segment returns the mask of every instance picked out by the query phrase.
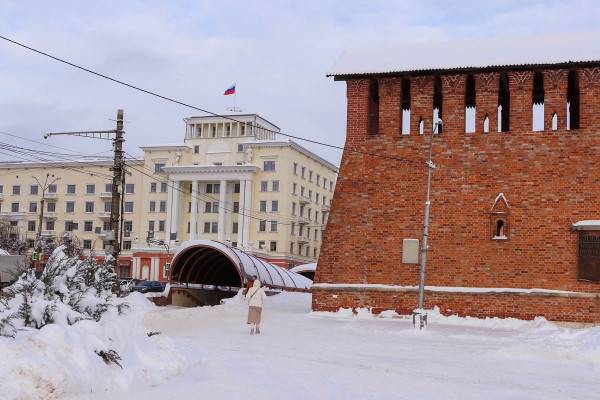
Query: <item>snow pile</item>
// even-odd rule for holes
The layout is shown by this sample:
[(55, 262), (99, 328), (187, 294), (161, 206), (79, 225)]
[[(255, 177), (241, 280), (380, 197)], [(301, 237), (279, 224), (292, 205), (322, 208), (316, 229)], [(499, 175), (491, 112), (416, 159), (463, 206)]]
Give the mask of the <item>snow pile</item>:
[(85, 260), (67, 254), (69, 249), (62, 246), (54, 250), (40, 278), (36, 278), (32, 270), (25, 271), (15, 283), (6, 289), (0, 301), (0, 352), (3, 358), (0, 368), (0, 398), (62, 398), (68, 395), (78, 397), (85, 393), (103, 394), (109, 391), (114, 392), (125, 391), (138, 384), (161, 384), (173, 374), (180, 373), (185, 360), (184, 351), (176, 348), (171, 340), (157, 332), (151, 332), (144, 327), (145, 314), (155, 311), (155, 306), (141, 294), (136, 292), (124, 298), (117, 297), (112, 291), (116, 283), (112, 258), (101, 264), (96, 263), (92, 256)]
[(90, 319), (98, 321), (109, 308), (114, 308), (120, 313), (128, 307), (126, 302), (116, 297), (112, 290), (116, 281), (116, 276), (110, 259), (103, 264), (97, 264), (93, 256), (85, 260), (65, 255), (65, 246), (60, 246), (53, 251), (39, 280), (32, 269), (25, 270), (15, 283), (4, 290), (3, 297), (0, 297), (0, 336), (14, 337), (19, 329), (26, 327), (39, 329), (48, 324), (53, 323), (64, 325), (71, 325), (79, 321)]
[[(126, 314), (120, 315), (116, 307), (109, 308), (98, 322), (88, 318), (71, 326), (63, 324), (49, 324), (38, 330), (32, 329), (23, 330), (15, 339), (0, 337), (0, 353), (3, 359), (0, 365), (0, 399), (64, 398), (70, 396), (78, 398), (85, 394), (95, 394), (105, 399), (106, 393), (119, 393), (136, 387), (162, 384), (175, 375), (180, 374), (187, 363), (183, 349), (178, 349), (173, 340), (161, 334), (149, 335), (143, 321), (146, 314), (157, 308), (139, 293), (132, 293), (125, 299), (131, 307)], [(121, 358), (119, 362), (122, 367), (104, 362), (97, 352), (114, 350)]]

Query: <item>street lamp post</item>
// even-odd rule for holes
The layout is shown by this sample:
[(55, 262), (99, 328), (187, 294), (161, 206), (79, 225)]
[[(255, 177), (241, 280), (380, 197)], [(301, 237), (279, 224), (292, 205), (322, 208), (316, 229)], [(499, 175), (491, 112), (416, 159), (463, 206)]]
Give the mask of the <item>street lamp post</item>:
[(424, 215), (423, 236), (421, 254), (422, 252), (421, 261), (420, 276), (418, 298), (418, 308), (413, 311), (413, 325), (416, 326), (416, 319), (418, 316), (419, 322), (419, 329), (423, 329), (427, 324), (427, 314), (424, 308), (424, 291), (426, 274), (426, 270), (428, 246), (429, 219), (430, 209), (430, 202), (431, 180), (432, 174), (436, 167), (432, 160), (432, 152), (433, 136), (439, 132), (439, 127), (443, 125), (441, 119), (438, 119), (434, 124), (430, 137), (429, 146), (428, 159), (426, 163), (428, 170), (426, 196)]

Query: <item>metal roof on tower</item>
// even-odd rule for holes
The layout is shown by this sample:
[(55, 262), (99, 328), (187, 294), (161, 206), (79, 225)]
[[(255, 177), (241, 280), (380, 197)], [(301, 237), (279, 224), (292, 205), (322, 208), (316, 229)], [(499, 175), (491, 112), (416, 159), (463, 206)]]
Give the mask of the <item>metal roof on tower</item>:
[(480, 70), (522, 69), (534, 67), (556, 68), (576, 65), (581, 66), (600, 65), (600, 33), (577, 33), (519, 38), (503, 37), (499, 38), (448, 42), (415, 42), (380, 47), (376, 46), (363, 48), (351, 49), (344, 51), (327, 74), (336, 78), (366, 75), (384, 75), (438, 73), (455, 73), (463, 71)]

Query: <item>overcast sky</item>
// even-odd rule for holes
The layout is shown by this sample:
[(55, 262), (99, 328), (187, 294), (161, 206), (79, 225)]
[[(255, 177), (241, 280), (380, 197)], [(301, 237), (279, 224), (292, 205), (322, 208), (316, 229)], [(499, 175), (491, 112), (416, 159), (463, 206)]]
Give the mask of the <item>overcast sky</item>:
[[(0, 34), (98, 71), (218, 113), (224, 113), (232, 99), (221, 94), (232, 82), (237, 82), (237, 102), (244, 112), (258, 113), (291, 134), (343, 146), (345, 133), (345, 84), (324, 76), (344, 48), (417, 40), (444, 40), (596, 30), (600, 19), (599, 1), (483, 1), (382, 1), (378, 0), (212, 1), (52, 1), (0, 0)], [(65, 66), (0, 40), (0, 130), (38, 140), (48, 131), (69, 130), (112, 129), (117, 107), (125, 110), (127, 151), (140, 155), (139, 145), (183, 141), (184, 129), (182, 118), (202, 113), (159, 100)], [(109, 143), (76, 138), (70, 140), (53, 138), (50, 143), (90, 154), (109, 149)], [(336, 150), (305, 144), (308, 148), (338, 164), (341, 154)], [(29, 146), (35, 145), (0, 136), (0, 141)]]

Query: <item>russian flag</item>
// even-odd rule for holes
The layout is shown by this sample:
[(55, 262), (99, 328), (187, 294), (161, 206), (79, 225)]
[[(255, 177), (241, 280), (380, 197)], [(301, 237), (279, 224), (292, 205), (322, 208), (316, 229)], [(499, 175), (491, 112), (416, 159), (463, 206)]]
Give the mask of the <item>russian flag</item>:
[(235, 94), (235, 84), (225, 90), (224, 95), (230, 95)]

